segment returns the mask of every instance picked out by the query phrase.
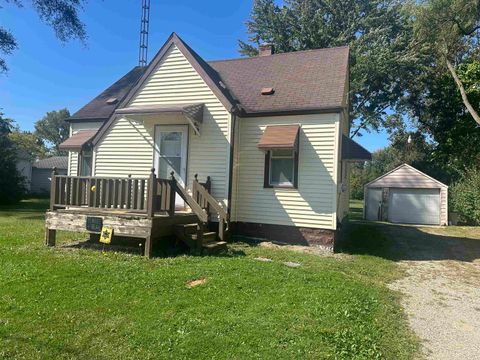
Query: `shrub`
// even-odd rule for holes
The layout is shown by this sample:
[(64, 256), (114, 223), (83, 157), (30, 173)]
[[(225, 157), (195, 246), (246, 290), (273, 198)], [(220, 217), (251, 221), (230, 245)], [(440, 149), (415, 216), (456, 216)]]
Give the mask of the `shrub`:
[(460, 218), (467, 223), (473, 225), (480, 225), (480, 168), (475, 167), (466, 170), (459, 181), (450, 188), (450, 208), (459, 214)]

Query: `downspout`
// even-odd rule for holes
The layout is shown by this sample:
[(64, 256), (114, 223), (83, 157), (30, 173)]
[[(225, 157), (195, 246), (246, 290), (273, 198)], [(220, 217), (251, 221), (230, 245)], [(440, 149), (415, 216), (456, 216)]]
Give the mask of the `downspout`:
[(232, 125), (230, 131), (230, 154), (229, 175), (228, 194), (227, 198), (228, 202), (228, 206), (227, 211), (229, 219), (230, 219), (232, 206), (232, 199), (233, 177), (234, 154), (235, 132), (237, 117), (234, 111), (231, 114), (231, 123)]

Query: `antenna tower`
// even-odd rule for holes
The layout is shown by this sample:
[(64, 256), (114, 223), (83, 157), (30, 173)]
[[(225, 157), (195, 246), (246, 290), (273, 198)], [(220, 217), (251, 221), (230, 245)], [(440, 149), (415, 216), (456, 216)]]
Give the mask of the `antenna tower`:
[(141, 26), (140, 31), (139, 54), (139, 66), (144, 67), (147, 65), (148, 47), (148, 36), (149, 26), (150, 4), (150, 0), (142, 0), (142, 9)]

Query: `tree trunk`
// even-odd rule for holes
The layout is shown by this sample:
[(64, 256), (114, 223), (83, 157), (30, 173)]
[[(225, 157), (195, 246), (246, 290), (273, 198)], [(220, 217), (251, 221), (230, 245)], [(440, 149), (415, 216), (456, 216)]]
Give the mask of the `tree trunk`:
[(450, 61), (446, 58), (446, 63), (448, 68), (454, 79), (456, 84), (459, 89), (463, 102), (466, 107), (468, 111), (477, 123), (478, 124), (480, 125), (480, 117), (473, 107), (470, 103), (463, 85), (458, 77), (454, 68)]

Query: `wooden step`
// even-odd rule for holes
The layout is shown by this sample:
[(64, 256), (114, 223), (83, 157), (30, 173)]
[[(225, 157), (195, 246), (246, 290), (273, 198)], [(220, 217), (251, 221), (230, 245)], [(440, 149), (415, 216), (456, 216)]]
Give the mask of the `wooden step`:
[(205, 254), (212, 254), (221, 252), (227, 250), (227, 243), (224, 241), (214, 241), (216, 242), (204, 243), (202, 247)]
[[(217, 234), (214, 232), (205, 232), (203, 235), (202, 243), (206, 244), (207, 243), (215, 242), (217, 239)], [(191, 235), (191, 239), (195, 241), (197, 241), (197, 235), (196, 233)]]
[(176, 224), (175, 226), (175, 230), (177, 231), (181, 231), (184, 235), (194, 234), (196, 233), (198, 229), (198, 225), (195, 223), (192, 223), (188, 224)]

